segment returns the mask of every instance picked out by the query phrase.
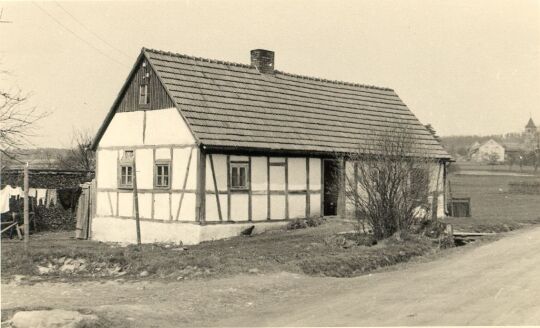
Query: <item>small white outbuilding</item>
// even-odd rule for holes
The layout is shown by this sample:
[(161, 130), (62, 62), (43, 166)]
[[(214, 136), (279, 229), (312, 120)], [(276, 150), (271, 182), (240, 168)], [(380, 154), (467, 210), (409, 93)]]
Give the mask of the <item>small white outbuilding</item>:
[(245, 228), (254, 225), (255, 233), (284, 224), (291, 219), (318, 216), (346, 215), (347, 205), (337, 178), (347, 164), (346, 155), (385, 129), (399, 126), (407, 128), (433, 159), (433, 189), (438, 200), (437, 215), (444, 216), (445, 163), (451, 158), (439, 143), (417, 119), (392, 89), (307, 77), (280, 72), (274, 69), (274, 52), (260, 49), (251, 51), (251, 65), (212, 60), (143, 48), (134, 66), (96, 137), (93, 146), (97, 153), (96, 177), (97, 181), (96, 214), (92, 221), (91, 234), (93, 239), (103, 241), (132, 242), (136, 241), (134, 213), (134, 171), (136, 176), (138, 207), (143, 242), (179, 242), (190, 244), (237, 235)]

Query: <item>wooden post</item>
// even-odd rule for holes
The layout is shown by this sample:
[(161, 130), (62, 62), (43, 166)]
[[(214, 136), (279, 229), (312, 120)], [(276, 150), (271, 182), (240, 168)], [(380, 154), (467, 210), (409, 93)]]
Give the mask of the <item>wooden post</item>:
[(205, 218), (206, 220), (205, 211), (206, 207), (205, 203), (206, 199), (206, 155), (201, 146), (198, 151), (197, 164), (197, 179), (196, 202), (196, 215), (197, 221), (201, 224), (205, 224)]
[(136, 226), (137, 244), (141, 246), (141, 233), (140, 228), (139, 209), (138, 198), (137, 183), (137, 179), (136, 160), (134, 155), (133, 162), (133, 187), (134, 207)]
[(24, 167), (24, 182), (23, 180), (24, 194), (23, 206), (24, 214), (23, 212), (24, 220), (24, 247), (25, 251), (27, 251), (29, 239), (29, 168), (28, 161)]

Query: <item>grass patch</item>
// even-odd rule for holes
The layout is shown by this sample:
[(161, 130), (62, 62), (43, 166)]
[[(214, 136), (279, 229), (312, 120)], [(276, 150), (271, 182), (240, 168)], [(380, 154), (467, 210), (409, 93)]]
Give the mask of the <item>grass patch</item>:
[[(66, 234), (54, 233), (32, 236), (27, 254), (23, 252), (22, 242), (15, 240), (2, 240), (2, 269), (3, 277), (8, 278), (17, 275), (38, 276), (42, 279), (56, 280), (61, 279), (77, 280), (122, 278), (127, 279), (137, 279), (148, 277), (175, 280), (214, 277), (221, 277), (245, 273), (273, 273), (282, 271), (320, 275), (347, 276), (364, 273), (377, 267), (390, 265), (424, 253), (438, 246), (432, 243), (429, 247), (427, 239), (415, 239), (399, 242), (387, 241), (372, 247), (360, 246), (361, 242), (368, 243), (367, 238), (348, 248), (329, 246), (326, 242), (328, 238), (353, 229), (352, 224), (341, 221), (334, 221), (316, 227), (289, 231), (283, 230), (250, 237), (240, 237), (204, 243), (194, 246), (180, 247), (168, 245), (150, 245), (121, 247), (97, 242), (69, 239)], [(63, 271), (63, 267), (73, 268), (74, 263), (78, 263), (76, 269)]]
[[(540, 223), (540, 203), (538, 200), (538, 195), (516, 194), (509, 191), (509, 184), (516, 181), (523, 181), (523, 177), (501, 176), (475, 176), (451, 175), (450, 180), (453, 195), (456, 197), (471, 197), (472, 217), (460, 218), (447, 218), (445, 221), (452, 224), (455, 230), (461, 231), (478, 232), (504, 232), (518, 229), (531, 224), (536, 224)], [(534, 182), (540, 181), (540, 178), (532, 177), (527, 181)]]

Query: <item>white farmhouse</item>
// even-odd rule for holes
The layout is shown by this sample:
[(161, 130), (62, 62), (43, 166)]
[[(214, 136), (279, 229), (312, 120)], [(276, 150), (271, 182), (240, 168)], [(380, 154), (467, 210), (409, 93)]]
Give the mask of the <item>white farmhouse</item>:
[[(391, 89), (340, 82), (289, 74), (274, 69), (274, 52), (260, 49), (251, 51), (251, 65), (199, 58), (143, 48), (134, 66), (96, 137), (93, 146), (97, 153), (97, 215), (92, 221), (91, 238), (104, 241), (131, 242), (136, 241), (134, 209), (138, 209), (143, 242), (179, 242), (190, 244), (237, 235), (246, 227), (255, 226), (255, 233), (284, 224), (291, 219), (318, 216), (346, 215), (347, 207), (339, 175), (349, 163), (346, 154), (369, 142), (378, 133), (392, 127), (405, 126), (433, 160), (432, 191), (437, 200), (439, 217), (444, 215), (445, 163), (451, 158)], [(134, 194), (135, 171), (137, 190)], [(339, 192), (332, 192), (337, 184)]]
[(491, 139), (476, 147), (470, 156), (473, 161), (480, 162), (490, 162), (501, 163), (505, 161), (505, 147), (494, 140)]

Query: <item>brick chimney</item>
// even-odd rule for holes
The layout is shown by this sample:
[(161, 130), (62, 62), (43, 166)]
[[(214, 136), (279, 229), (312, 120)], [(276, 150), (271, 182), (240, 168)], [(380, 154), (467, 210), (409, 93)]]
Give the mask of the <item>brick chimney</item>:
[(269, 50), (260, 49), (251, 50), (251, 65), (256, 67), (260, 73), (267, 74), (273, 74), (274, 68), (274, 52)]

